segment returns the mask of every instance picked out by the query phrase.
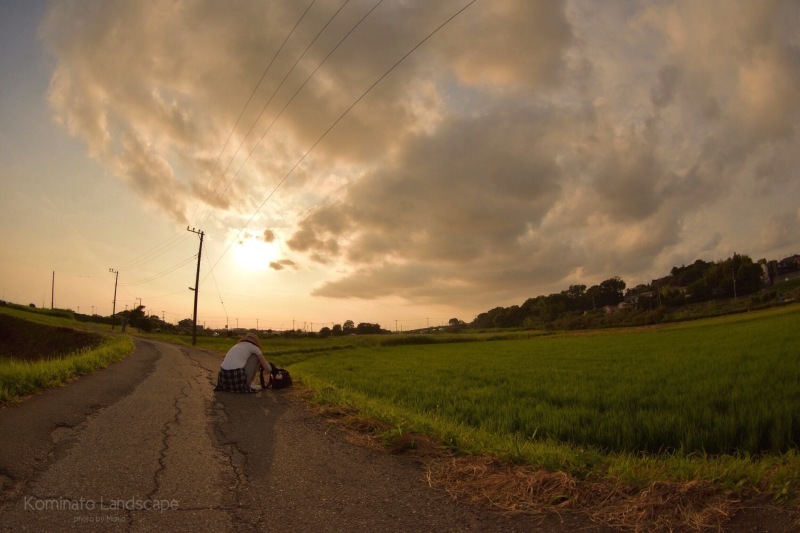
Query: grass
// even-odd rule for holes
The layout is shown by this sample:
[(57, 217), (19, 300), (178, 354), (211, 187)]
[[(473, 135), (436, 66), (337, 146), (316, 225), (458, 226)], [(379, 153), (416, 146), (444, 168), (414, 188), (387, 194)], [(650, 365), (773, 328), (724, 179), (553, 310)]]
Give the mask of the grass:
[(60, 358), (31, 361), (19, 361), (6, 358), (0, 359), (0, 404), (6, 404), (18, 401), (21, 397), (39, 390), (62, 385), (77, 376), (88, 374), (124, 357), (134, 350), (133, 340), (127, 336), (110, 337), (104, 344), (95, 349), (82, 351)]
[(14, 317), (37, 323), (53, 326), (60, 326), (73, 327), (77, 329), (81, 329), (80, 323), (70, 314), (66, 312), (54, 311), (6, 305), (7, 306), (0, 306), (0, 312)]
[[(18, 401), (24, 396), (39, 390), (63, 385), (75, 377), (93, 372), (129, 355), (134, 349), (133, 339), (128, 336), (116, 336), (109, 338), (97, 348), (80, 350), (61, 357), (32, 360), (18, 360), (0, 356), (0, 405), (11, 404)], [(34, 309), (21, 309), (10, 306), (0, 306), (0, 312), (24, 320), (55, 327), (65, 327), (81, 330), (89, 329), (96, 331), (98, 327), (90, 327), (76, 320), (68, 313)], [(100, 329), (109, 329), (100, 325)]]
[(787, 495), (800, 491), (800, 459), (796, 453), (800, 437), (800, 353), (797, 328), (800, 307), (796, 306), (651, 328), (555, 335), (548, 337), (453, 344), (377, 345), (319, 354), (290, 365), (290, 370), (315, 391), (318, 401), (352, 406), (400, 431), (428, 434), (461, 453), (488, 454), (551, 470), (564, 470), (582, 479), (605, 474), (638, 487), (658, 479), (681, 481), (705, 479), (733, 490), (762, 490)]

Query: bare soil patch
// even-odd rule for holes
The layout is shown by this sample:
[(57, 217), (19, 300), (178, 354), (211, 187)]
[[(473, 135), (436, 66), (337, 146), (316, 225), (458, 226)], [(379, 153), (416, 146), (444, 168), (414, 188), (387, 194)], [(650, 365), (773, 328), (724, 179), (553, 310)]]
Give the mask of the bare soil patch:
[(61, 327), (52, 326), (31, 322), (11, 316), (0, 314), (0, 357), (7, 357), (24, 360), (33, 360), (62, 357), (81, 350), (95, 348), (102, 343), (103, 337), (97, 334)]

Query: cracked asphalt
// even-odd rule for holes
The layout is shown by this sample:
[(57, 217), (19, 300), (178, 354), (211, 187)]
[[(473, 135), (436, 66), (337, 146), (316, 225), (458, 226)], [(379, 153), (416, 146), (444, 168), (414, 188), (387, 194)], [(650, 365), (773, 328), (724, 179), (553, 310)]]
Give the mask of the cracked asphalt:
[(0, 531), (108, 531), (360, 531), (602, 531), (606, 529), (578, 517), (511, 517), (454, 502), (447, 493), (431, 489), (424, 480), (424, 466), (414, 457), (397, 456), (347, 443), (346, 434), (308, 411), (292, 391), (263, 391), (249, 395), (213, 392), (220, 356), (203, 351), (137, 338), (135, 354), (101, 371), (31, 397), (19, 405), (0, 410), (0, 478), (4, 487), (0, 504)]

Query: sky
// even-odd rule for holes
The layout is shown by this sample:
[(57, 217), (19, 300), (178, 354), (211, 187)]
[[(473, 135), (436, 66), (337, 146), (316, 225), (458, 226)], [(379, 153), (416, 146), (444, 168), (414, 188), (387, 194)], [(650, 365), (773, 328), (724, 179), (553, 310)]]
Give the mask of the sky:
[(197, 322), (206, 326), (314, 330), (346, 321), (378, 323), (389, 330), (408, 330), (458, 319), (469, 322), (480, 312), (583, 284), (590, 286), (617, 275), (631, 287), (666, 275), (673, 266), (743, 254), (777, 260), (800, 251), (800, 3), (790, 0), (539, 1), (527, 0), (275, 0), (270, 2), (198, 0), (0, 1), (0, 281), (2, 300), (109, 315), (118, 271), (116, 311), (138, 305), (172, 323), (191, 317), (200, 238), (203, 231)]

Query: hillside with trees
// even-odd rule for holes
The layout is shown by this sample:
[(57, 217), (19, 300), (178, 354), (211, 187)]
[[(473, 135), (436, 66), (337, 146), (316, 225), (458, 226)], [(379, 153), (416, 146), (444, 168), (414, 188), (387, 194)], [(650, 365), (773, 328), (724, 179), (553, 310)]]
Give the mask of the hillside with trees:
[(710, 263), (699, 259), (692, 264), (673, 267), (669, 275), (629, 289), (621, 278), (613, 277), (593, 286), (573, 285), (559, 293), (530, 298), (520, 305), (494, 308), (477, 316), (469, 327), (478, 329), (501, 328), (574, 329), (628, 325), (645, 325), (688, 317), (686, 309), (696, 304), (712, 304), (713, 309), (701, 305), (694, 308), (701, 314), (716, 314), (726, 301), (744, 299), (750, 305), (765, 304), (780, 297), (774, 292), (765, 291), (775, 280), (777, 276), (796, 272), (800, 266), (800, 257), (794, 255), (779, 262), (762, 260), (755, 262), (747, 255), (734, 254), (731, 258)]

